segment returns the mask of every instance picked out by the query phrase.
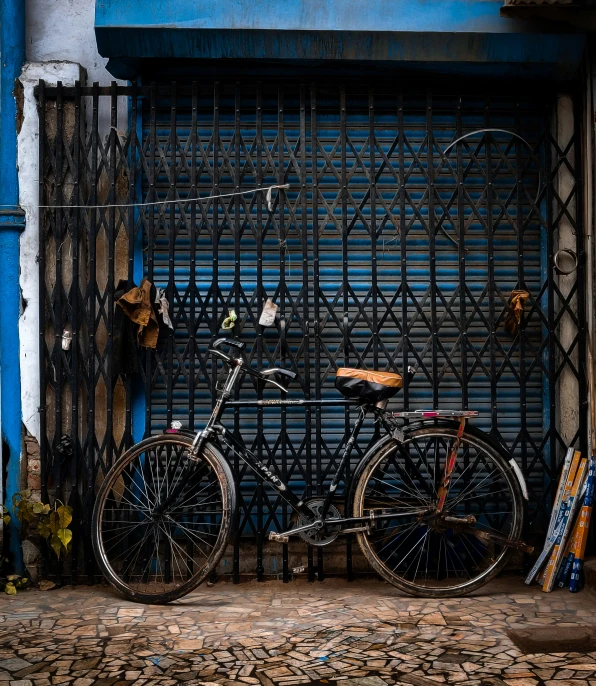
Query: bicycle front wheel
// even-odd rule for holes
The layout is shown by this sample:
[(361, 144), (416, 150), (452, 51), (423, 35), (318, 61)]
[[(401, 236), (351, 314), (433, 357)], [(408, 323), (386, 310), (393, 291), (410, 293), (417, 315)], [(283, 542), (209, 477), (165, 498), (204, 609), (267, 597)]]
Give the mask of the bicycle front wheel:
[(463, 434), (457, 452), (457, 459), (443, 510), (437, 515), (438, 492), (446, 460), (456, 443), (457, 429), (432, 425), (408, 433), (403, 443), (392, 440), (374, 450), (356, 486), (353, 509), (355, 517), (373, 515), (374, 524), (358, 535), (359, 544), (372, 567), (386, 580), (404, 592), (417, 596), (438, 598), (464, 595), (484, 585), (505, 566), (511, 549), (502, 540), (520, 540), (523, 524), (523, 499), (520, 486), (512, 467), (490, 443), (468, 433)]
[(98, 492), (92, 522), (93, 544), (97, 562), (107, 580), (126, 597), (135, 601), (153, 604), (163, 604), (184, 596), (201, 583), (216, 566), (224, 552), (230, 534), (235, 503), (235, 486), (229, 466), (216, 448), (207, 443), (196, 458), (190, 458), (192, 439), (186, 436), (165, 434), (147, 439), (134, 446), (119, 459), (108, 473)]

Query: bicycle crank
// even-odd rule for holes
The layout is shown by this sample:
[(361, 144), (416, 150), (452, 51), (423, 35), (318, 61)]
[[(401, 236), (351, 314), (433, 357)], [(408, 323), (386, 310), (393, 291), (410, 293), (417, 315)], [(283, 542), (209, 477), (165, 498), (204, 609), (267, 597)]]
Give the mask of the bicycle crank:
[[(269, 540), (281, 543), (287, 543), (291, 535), (298, 535), (305, 541), (311, 545), (320, 547), (328, 545), (334, 541), (342, 532), (338, 525), (325, 526), (325, 521), (320, 516), (324, 503), (324, 498), (315, 498), (304, 503), (308, 507), (313, 514), (312, 519), (308, 518), (303, 515), (299, 516), (296, 527), (288, 531), (279, 533), (275, 532), (269, 532)], [(330, 505), (325, 519), (336, 520), (341, 520), (341, 514), (335, 506)]]
[[(321, 513), (324, 503), (324, 498), (314, 498), (305, 502), (306, 507), (310, 509), (316, 522), (321, 523), (309, 528), (304, 528), (309, 524), (308, 520), (304, 515), (300, 515), (297, 521), (299, 530), (298, 535), (305, 541), (311, 545), (320, 547), (328, 545), (334, 541), (338, 536), (341, 530), (338, 527), (332, 528), (325, 526), (325, 522), (321, 520)], [(341, 519), (341, 514), (335, 506), (330, 505), (325, 519)]]

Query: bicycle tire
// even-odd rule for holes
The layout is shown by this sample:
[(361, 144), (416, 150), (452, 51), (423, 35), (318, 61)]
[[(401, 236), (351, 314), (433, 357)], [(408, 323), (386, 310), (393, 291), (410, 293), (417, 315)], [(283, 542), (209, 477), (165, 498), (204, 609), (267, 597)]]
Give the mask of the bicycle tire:
[[(469, 575), (470, 568), (480, 563), (473, 557), (480, 545), (474, 536), (474, 546), (468, 542), (454, 541), (456, 527), (440, 534), (445, 537), (444, 545), (437, 554), (435, 544), (433, 552), (434, 567), (432, 571), (433, 578), (429, 579), (428, 566), (432, 541), (439, 534), (427, 526), (428, 531), (425, 535), (419, 520), (412, 514), (409, 532), (406, 537), (406, 524), (401, 532), (387, 534), (373, 527), (367, 531), (358, 533), (357, 537), (361, 550), (374, 570), (384, 579), (402, 591), (413, 596), (434, 598), (455, 597), (470, 593), (486, 584), (500, 572), (507, 563), (511, 553), (511, 547), (501, 545), (493, 562), (475, 576), (451, 585), (444, 583), (445, 569), (449, 570), (449, 562), (441, 562), (444, 553), (446, 559), (455, 553), (461, 559), (456, 543), (460, 546), (465, 561), (461, 561), (462, 571), (455, 566), (460, 563), (452, 559), (454, 574), (464, 571)], [(386, 474), (390, 460), (393, 460), (393, 489), (407, 484), (406, 455), (410, 454), (413, 445), (429, 445), (433, 439), (437, 445), (441, 438), (446, 446), (457, 437), (457, 427), (431, 425), (418, 428), (406, 433), (403, 442), (383, 439), (369, 451), (369, 455), (354, 490), (353, 511), (354, 517), (362, 517), (369, 508), (382, 502), (381, 493), (386, 500), (390, 497), (387, 493), (391, 479)], [(458, 472), (454, 472), (452, 479), (456, 492), (460, 481), (459, 489), (464, 488), (466, 483), (474, 483), (474, 469), (464, 478), (465, 473), (473, 463), (469, 459), (472, 454), (477, 458), (476, 465), (482, 458), (498, 472), (499, 481), (509, 493), (511, 504), (510, 523), (505, 536), (512, 540), (519, 540), (523, 527), (523, 498), (519, 482), (508, 460), (488, 442), (474, 434), (464, 432), (458, 453), (468, 451), (468, 467), (461, 465)], [(392, 567), (394, 560), (387, 562), (393, 553), (384, 550), (391, 544), (384, 541), (392, 538), (396, 546), (401, 538), (404, 544), (413, 531), (414, 537), (406, 545), (421, 541), (418, 563), (413, 569), (414, 557), (405, 570), (407, 558)], [(487, 514), (476, 512), (480, 504), (468, 502), (480, 496), (461, 497), (450, 492), (447, 504), (453, 504), (456, 510), (467, 500), (466, 507), (481, 520), (493, 515), (494, 509)], [(428, 498), (431, 508), (433, 503), (433, 491), (414, 491), (415, 481), (413, 476), (410, 488), (412, 495), (406, 500), (407, 490), (398, 495), (406, 512), (411, 503)], [(499, 493), (492, 483), (485, 483), (481, 480), (476, 482), (482, 493), (485, 502), (491, 502)], [(422, 571), (417, 582), (417, 575), (423, 554), (427, 567), (423, 585)], [(429, 467), (427, 476), (434, 479), (433, 489), (436, 496), (437, 474)], [(413, 472), (422, 484), (422, 469), (419, 463)], [(403, 469), (395, 456), (401, 453), (403, 460)], [(461, 539), (466, 536), (461, 529), (459, 535)], [(424, 455), (417, 450), (416, 455)], [(384, 549), (379, 544), (384, 543)]]
[[(129, 449), (110, 469), (98, 491), (92, 518), (92, 541), (97, 563), (107, 581), (128, 599), (149, 604), (166, 604), (184, 596), (201, 584), (217, 566), (229, 542), (236, 505), (236, 488), (229, 464), (212, 443), (205, 443), (197, 459), (188, 458), (193, 439), (180, 434), (165, 434), (145, 439)], [(178, 487), (184, 501), (172, 503), (174, 507), (156, 515), (158, 506)], [(179, 474), (176, 483), (164, 487), (167, 472)], [(210, 500), (196, 500), (206, 490)], [(146, 556), (150, 548), (149, 562), (145, 563), (140, 551)], [(136, 558), (126, 563), (127, 557), (134, 554)], [(134, 574), (142, 562), (141, 574)], [(160, 572), (163, 580), (161, 587), (158, 583)], [(160, 562), (162, 551), (164, 560), (163, 567)], [(138, 577), (136, 584), (130, 581)]]

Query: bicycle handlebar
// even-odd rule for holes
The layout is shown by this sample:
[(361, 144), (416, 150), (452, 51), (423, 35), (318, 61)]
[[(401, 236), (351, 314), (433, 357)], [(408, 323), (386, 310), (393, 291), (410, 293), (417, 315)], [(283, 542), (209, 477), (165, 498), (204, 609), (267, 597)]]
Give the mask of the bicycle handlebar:
[[(262, 370), (256, 370), (246, 363), (243, 355), (240, 365), (241, 369), (247, 373), (277, 387), (285, 393), (286, 389), (272, 377), (277, 376), (287, 377), (285, 379), (295, 379), (298, 375), (290, 370), (274, 367)], [(221, 359), (225, 362), (230, 363), (234, 358), (218, 349), (225, 345), (243, 351), (246, 346), (243, 342), (228, 338), (219, 338), (214, 341), (207, 352)]]
[(211, 347), (214, 349), (219, 349), (223, 345), (227, 345), (227, 346), (235, 348), (239, 350), (244, 350), (246, 346), (244, 343), (235, 339), (227, 338), (218, 338), (212, 343)]

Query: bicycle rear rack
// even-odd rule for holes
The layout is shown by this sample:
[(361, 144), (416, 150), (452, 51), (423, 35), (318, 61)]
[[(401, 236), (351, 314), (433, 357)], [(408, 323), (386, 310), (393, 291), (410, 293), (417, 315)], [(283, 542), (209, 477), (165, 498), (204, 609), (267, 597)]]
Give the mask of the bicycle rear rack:
[(396, 418), (427, 418), (446, 417), (451, 418), (474, 417), (479, 416), (479, 412), (470, 410), (445, 410), (438, 409), (434, 410), (419, 410), (411, 411), (391, 412), (390, 415)]

